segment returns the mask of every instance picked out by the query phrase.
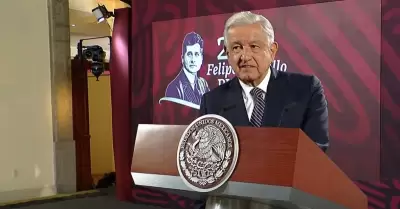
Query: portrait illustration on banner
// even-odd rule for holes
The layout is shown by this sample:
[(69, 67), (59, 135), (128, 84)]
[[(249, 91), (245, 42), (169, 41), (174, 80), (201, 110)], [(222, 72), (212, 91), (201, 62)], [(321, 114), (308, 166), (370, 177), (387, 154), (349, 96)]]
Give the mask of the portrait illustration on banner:
[(182, 65), (176, 77), (170, 82), (166, 88), (165, 93), (165, 97), (161, 98), (159, 102), (166, 101), (173, 102), (182, 105), (190, 107), (196, 109), (200, 109), (200, 104), (202, 96), (207, 92), (210, 91), (209, 85), (205, 79), (199, 76), (199, 72), (201, 69), (203, 62), (204, 42), (201, 36), (195, 32), (191, 32), (186, 34), (182, 43), (182, 52), (181, 59)]

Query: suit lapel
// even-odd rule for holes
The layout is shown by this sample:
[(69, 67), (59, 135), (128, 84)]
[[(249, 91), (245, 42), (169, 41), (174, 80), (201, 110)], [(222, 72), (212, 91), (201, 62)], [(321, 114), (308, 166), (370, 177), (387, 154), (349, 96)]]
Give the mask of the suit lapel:
[(268, 126), (273, 127), (278, 125), (281, 117), (283, 107), (285, 103), (286, 93), (287, 89), (286, 84), (288, 80), (283, 77), (280, 77), (280, 72), (275, 69), (271, 67), (271, 76), (268, 85), (266, 97), (265, 101), (266, 103), (263, 119), (263, 126)]
[(247, 126), (249, 125), (249, 121), (243, 99), (242, 90), (237, 77), (236, 77), (231, 80), (227, 90), (227, 95), (224, 103), (225, 107), (233, 107), (223, 113), (222, 116), (226, 117), (234, 126)]

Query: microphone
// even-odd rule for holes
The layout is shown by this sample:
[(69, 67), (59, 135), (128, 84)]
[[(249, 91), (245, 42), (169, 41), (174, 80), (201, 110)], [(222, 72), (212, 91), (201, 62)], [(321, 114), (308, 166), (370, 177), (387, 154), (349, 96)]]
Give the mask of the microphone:
[(225, 112), (236, 107), (236, 105), (234, 104), (230, 104), (232, 105), (228, 105), (224, 107), (219, 111), (218, 115), (221, 115)]

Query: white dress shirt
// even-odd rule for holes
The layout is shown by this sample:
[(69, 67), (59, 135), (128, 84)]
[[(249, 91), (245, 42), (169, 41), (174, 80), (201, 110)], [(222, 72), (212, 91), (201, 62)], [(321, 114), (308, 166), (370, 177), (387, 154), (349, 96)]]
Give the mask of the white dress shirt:
[[(255, 87), (246, 84), (240, 80), (239, 81), (242, 88), (242, 93), (247, 113), (249, 120), (251, 119), (251, 116), (255, 105), (253, 96), (250, 93), (250, 91)], [(257, 87), (264, 91), (264, 97), (263, 97), (265, 100), (265, 95), (267, 91), (268, 85), (268, 83), (270, 79), (271, 74), (271, 70), (268, 70), (268, 72), (264, 79), (263, 80)]]

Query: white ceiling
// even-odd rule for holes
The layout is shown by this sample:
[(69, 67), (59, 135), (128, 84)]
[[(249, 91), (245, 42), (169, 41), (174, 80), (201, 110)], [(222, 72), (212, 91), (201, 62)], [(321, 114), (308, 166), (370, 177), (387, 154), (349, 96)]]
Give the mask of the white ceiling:
[(69, 0), (69, 7), (70, 9), (82, 11), (87, 12), (91, 12), (92, 9), (96, 7), (97, 3), (97, 1), (95, 0)]

